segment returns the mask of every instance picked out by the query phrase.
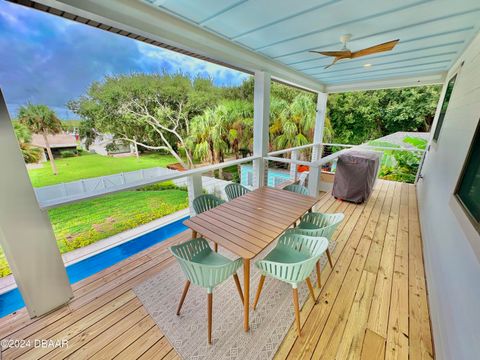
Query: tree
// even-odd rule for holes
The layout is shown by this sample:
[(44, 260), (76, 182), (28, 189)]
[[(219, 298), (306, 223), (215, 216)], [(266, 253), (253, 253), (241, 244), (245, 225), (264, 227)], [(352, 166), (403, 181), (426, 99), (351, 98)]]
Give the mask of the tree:
[(19, 109), (18, 118), (20, 123), (28, 128), (32, 133), (41, 134), (43, 137), (54, 176), (57, 175), (57, 171), (54, 159), (47, 136), (50, 134), (59, 134), (62, 130), (62, 124), (56, 115), (55, 112), (45, 105), (36, 105), (28, 104), (27, 106), (23, 106)]
[(30, 144), (32, 137), (30, 130), (25, 126), (17, 122), (14, 122), (14, 129), (25, 163), (36, 163), (41, 160), (42, 150), (36, 147), (31, 146)]
[(334, 142), (353, 144), (359, 144), (399, 131), (429, 131), (435, 112), (440, 90), (438, 86), (425, 86), (419, 87), (356, 92), (333, 94), (328, 97), (328, 115), (330, 119), (335, 133)]
[[(103, 82), (96, 82), (91, 85), (86, 95), (69, 104), (69, 108), (78, 114), (84, 119), (89, 120), (96, 131), (113, 134), (116, 139), (130, 142), (147, 149), (165, 151), (174, 156), (179, 163), (188, 168), (193, 167), (193, 160), (189, 149), (186, 145), (186, 139), (192, 118), (202, 113), (204, 109), (217, 103), (220, 96), (220, 90), (214, 86), (211, 79), (200, 78), (192, 79), (185, 75), (179, 74), (172, 75), (166, 74), (132, 74), (127, 75), (107, 77)], [(185, 155), (186, 161), (181, 157)]]

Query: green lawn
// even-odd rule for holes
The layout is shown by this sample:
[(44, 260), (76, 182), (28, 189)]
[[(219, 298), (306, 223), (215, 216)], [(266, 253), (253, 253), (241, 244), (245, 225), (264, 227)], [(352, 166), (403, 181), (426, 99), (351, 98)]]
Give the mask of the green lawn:
[[(90, 244), (105, 238), (149, 222), (188, 207), (188, 195), (184, 189), (174, 188), (157, 191), (126, 191), (60, 207), (49, 210), (49, 215), (61, 254)], [(10, 270), (0, 248), (0, 277), (8, 275)]]
[(50, 163), (43, 163), (43, 168), (29, 170), (29, 174), (33, 187), (39, 187), (89, 178), (114, 174), (148, 168), (157, 167), (166, 167), (166, 165), (177, 162), (175, 158), (169, 155), (151, 154), (143, 155), (138, 159), (135, 157), (127, 157), (119, 158), (103, 156), (95, 154), (85, 154), (77, 157), (67, 158), (60, 158), (55, 160), (58, 171), (58, 175), (53, 175), (51, 170)]

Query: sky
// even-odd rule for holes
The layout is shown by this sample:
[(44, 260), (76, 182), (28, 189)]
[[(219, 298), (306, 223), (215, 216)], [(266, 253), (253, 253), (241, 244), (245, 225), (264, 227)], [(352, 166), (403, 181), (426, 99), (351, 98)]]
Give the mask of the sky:
[(49, 105), (61, 119), (74, 119), (78, 117), (66, 108), (66, 103), (84, 94), (93, 81), (101, 81), (105, 76), (117, 74), (139, 73), (180, 72), (188, 74), (193, 77), (198, 76), (211, 77), (216, 85), (223, 86), (232, 86), (240, 84), (249, 76), (243, 73), (151, 45), (42, 12), (0, 0), (0, 86), (5, 97), (10, 114), (14, 118), (19, 107), (27, 103)]

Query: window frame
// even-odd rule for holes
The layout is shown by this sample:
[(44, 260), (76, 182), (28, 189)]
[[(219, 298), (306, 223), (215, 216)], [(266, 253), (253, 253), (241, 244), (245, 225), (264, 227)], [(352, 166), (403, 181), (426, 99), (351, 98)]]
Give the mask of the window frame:
[(480, 233), (480, 219), (478, 220), (476, 219), (461, 198), (459, 192), (467, 169), (473, 154), (474, 149), (474, 145), (476, 141), (480, 141), (480, 119), (479, 119), (467, 153), (467, 155), (462, 166), (462, 168), (455, 187), (454, 193), (454, 197), (468, 219), (479, 235)]
[[(441, 131), (443, 127), (445, 118), (455, 87), (457, 79), (458, 72), (454, 73), (456, 74), (453, 74), (446, 84), (446, 87), (445, 92), (440, 105), (438, 119), (437, 117), (437, 122), (434, 130), (433, 131), (432, 140), (434, 143), (438, 143), (440, 136)], [(453, 79), (453, 85), (452, 90), (448, 98), (448, 103), (444, 113), (442, 118), (442, 110), (444, 105), (447, 98), (448, 87), (449, 87)]]

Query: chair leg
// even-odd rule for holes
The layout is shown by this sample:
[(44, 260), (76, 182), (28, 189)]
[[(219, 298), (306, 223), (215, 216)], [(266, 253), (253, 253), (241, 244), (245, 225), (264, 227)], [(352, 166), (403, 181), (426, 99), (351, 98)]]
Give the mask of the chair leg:
[(306, 280), (307, 285), (311, 296), (313, 301), (314, 301), (315, 304), (317, 304), (317, 300), (316, 300), (313, 287), (309, 277), (307, 277)]
[(214, 242), (214, 251), (217, 252), (218, 252), (218, 243)]
[(180, 315), (180, 312), (183, 305), (185, 299), (190, 286), (190, 282), (188, 279), (185, 284), (183, 292), (178, 306), (176, 315)]
[(212, 293), (208, 293), (208, 342), (211, 346), (212, 342), (212, 317), (213, 299), (213, 295)]
[(259, 300), (260, 295), (265, 281), (265, 275), (261, 275), (261, 276), (258, 287), (254, 302), (253, 307), (254, 311), (256, 308), (257, 304)]
[(293, 299), (295, 314), (295, 319), (297, 331), (298, 336), (301, 336), (300, 319), (300, 314), (298, 296), (298, 290), (297, 288), (293, 288)]
[(331, 256), (330, 250), (328, 249), (327, 248), (326, 252), (329, 263), (332, 269), (333, 269), (333, 262)]
[(236, 286), (238, 292), (241, 299), (242, 305), (244, 302), (244, 298), (241, 286), (239, 280), (238, 276), (235, 272), (233, 275), (233, 276)]
[(317, 285), (319, 289), (321, 286), (321, 274), (320, 263), (318, 260), (316, 264), (317, 280)]

